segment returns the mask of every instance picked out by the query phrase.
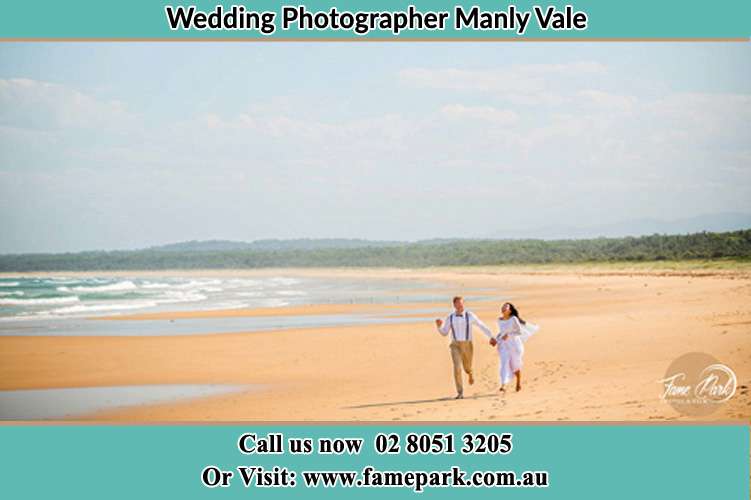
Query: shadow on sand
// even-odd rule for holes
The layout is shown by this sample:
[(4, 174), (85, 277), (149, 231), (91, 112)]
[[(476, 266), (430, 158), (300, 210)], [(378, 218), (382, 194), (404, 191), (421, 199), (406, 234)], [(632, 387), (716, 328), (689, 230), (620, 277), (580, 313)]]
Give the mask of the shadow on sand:
[[(454, 397), (444, 397), (442, 398), (426, 399), (388, 402), (374, 403), (358, 405), (343, 407), (343, 409), (361, 409), (379, 407), (426, 404), (430, 403), (456, 401)], [(490, 393), (464, 397), (465, 400), (473, 400), (492, 397), (497, 397), (497, 393)]]

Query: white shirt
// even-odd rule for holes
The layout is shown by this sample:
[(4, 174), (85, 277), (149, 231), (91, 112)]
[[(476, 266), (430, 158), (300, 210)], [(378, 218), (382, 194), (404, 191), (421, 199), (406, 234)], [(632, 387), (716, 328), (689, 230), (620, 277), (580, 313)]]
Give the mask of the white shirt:
[(475, 325), (489, 338), (493, 337), (491, 330), (471, 311), (465, 310), (462, 316), (455, 312), (449, 315), (444, 322), (442, 326), (437, 329), (441, 335), (446, 336), (453, 329), (452, 336), (452, 340), (463, 341), (472, 340), (472, 326)]

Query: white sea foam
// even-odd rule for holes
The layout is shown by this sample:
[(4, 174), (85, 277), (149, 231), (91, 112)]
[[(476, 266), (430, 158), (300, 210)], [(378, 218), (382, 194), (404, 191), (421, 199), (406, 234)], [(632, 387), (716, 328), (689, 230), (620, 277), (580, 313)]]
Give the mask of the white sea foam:
[(300, 280), (292, 278), (280, 277), (274, 277), (269, 280), (270, 284), (281, 286), (287, 286), (294, 285), (300, 283)]
[(25, 299), (0, 299), (0, 305), (42, 305), (65, 304), (81, 302), (77, 296), (70, 296), (66, 297), (53, 297), (47, 298)]
[(207, 299), (208, 298), (205, 294), (197, 293), (192, 291), (188, 292), (174, 291), (168, 291), (156, 301), (159, 304), (181, 303), (186, 302), (199, 302)]
[(226, 302), (222, 302), (216, 303), (206, 308), (206, 310), (217, 310), (236, 309), (240, 309), (248, 307), (248, 304), (244, 302), (234, 301), (230, 301)]
[(235, 278), (236, 279), (231, 279), (224, 282), (225, 285), (233, 288), (246, 287), (257, 287), (263, 284), (263, 282), (258, 280), (247, 279)]
[(220, 292), (224, 289), (218, 285), (224, 284), (219, 280), (192, 280), (188, 282), (175, 283), (151, 282), (147, 281), (141, 284), (141, 288), (146, 289), (152, 289), (159, 290), (163, 289), (186, 290), (194, 289), (209, 292)]
[[(155, 307), (158, 303), (149, 301), (150, 302), (122, 303), (107, 304), (77, 305), (55, 309), (51, 311), (47, 311), (46, 314), (63, 315), (86, 313), (125, 310), (139, 309), (151, 307)], [(39, 315), (43, 315), (46, 313), (42, 313)]]
[(222, 281), (218, 280), (203, 280), (199, 281), (195, 280), (192, 280), (188, 282), (175, 285), (175, 288), (182, 289), (199, 288), (203, 288), (203, 287), (220, 285)]
[(165, 289), (173, 287), (174, 285), (166, 283), (156, 282), (151, 282), (147, 281), (143, 283), (142, 282), (141, 287), (145, 289)]
[(288, 306), (289, 302), (280, 299), (276, 299), (272, 298), (271, 299), (267, 299), (260, 301), (260, 306), (263, 307), (281, 307)]
[[(59, 319), (67, 316), (76, 317), (147, 308), (166, 309), (179, 306), (204, 309), (222, 309), (252, 307), (282, 307), (316, 292), (308, 292), (305, 280), (283, 276), (259, 278), (168, 277), (153, 277), (149, 279), (106, 277), (76, 279), (68, 275), (48, 278), (17, 279), (0, 283), (0, 306), (14, 306), (11, 318), (44, 318)], [(3, 308), (2, 319), (10, 312)]]
[(110, 284), (94, 286), (77, 286), (70, 289), (77, 292), (99, 292), (122, 291), (126, 291), (135, 290), (138, 288), (136, 284), (129, 280)]

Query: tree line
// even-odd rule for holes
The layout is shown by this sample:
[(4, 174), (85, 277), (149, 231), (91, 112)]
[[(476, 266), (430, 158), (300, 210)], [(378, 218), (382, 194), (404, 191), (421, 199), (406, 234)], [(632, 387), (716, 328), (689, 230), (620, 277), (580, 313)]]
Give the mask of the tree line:
[(751, 259), (751, 229), (720, 233), (704, 232), (685, 235), (655, 235), (636, 237), (584, 239), (580, 240), (478, 240), (434, 241), (341, 248), (285, 249), (267, 250), (249, 249), (198, 251), (169, 251), (162, 249), (149, 249), (129, 251), (99, 251), (51, 254), (16, 254), (0, 255), (0, 272), (145, 270), (186, 269), (229, 269), (279, 267), (413, 267), (564, 263), (635, 262), (670, 260), (728, 259)]

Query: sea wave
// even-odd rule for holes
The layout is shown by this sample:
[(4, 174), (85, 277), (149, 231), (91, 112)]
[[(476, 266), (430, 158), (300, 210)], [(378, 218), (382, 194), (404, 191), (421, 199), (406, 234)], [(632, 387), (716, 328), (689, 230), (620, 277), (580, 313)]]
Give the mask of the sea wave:
[(274, 277), (269, 279), (269, 282), (274, 285), (283, 286), (287, 286), (294, 285), (300, 283), (300, 280), (294, 278), (280, 277)]
[(0, 312), (0, 318), (47, 318), (59, 320), (67, 316), (78, 317), (147, 308), (167, 309), (171, 308), (220, 309), (251, 307), (281, 307), (304, 300), (306, 296), (316, 294), (307, 290), (306, 280), (277, 275), (273, 277), (256, 278), (234, 277), (222, 278), (210, 277), (191, 277), (151, 276), (145, 279), (135, 276), (86, 277), (80, 278), (69, 276), (26, 278), (11, 278), (0, 283)]
[(186, 302), (199, 302), (207, 299), (208, 297), (204, 294), (193, 292), (168, 291), (158, 299), (155, 301), (159, 304), (181, 303)]
[(136, 284), (129, 280), (114, 283), (94, 286), (78, 286), (70, 288), (66, 287), (59, 287), (57, 291), (71, 291), (88, 293), (89, 292), (99, 292), (122, 291), (136, 290), (138, 288)]
[(171, 283), (145, 281), (141, 284), (141, 288), (146, 289), (171, 289), (182, 290), (195, 289), (210, 292), (220, 292), (224, 289), (217, 285), (222, 285), (222, 280), (211, 279), (213, 280), (191, 280), (187, 282)]
[(105, 304), (78, 305), (60, 308), (40, 314), (41, 315), (47, 314), (60, 315), (113, 311), (140, 309), (158, 306), (156, 302), (140, 302), (138, 303), (127, 303)]
[(229, 301), (227, 302), (219, 302), (205, 308), (205, 310), (219, 310), (234, 309), (238, 309), (247, 308), (248, 306), (247, 302), (237, 301)]
[(148, 289), (163, 289), (170, 288), (174, 286), (174, 284), (155, 282), (146, 281), (141, 284), (141, 288)]
[(263, 285), (263, 281), (258, 280), (237, 278), (233, 278), (225, 281), (224, 284), (232, 288), (247, 287), (252, 287), (254, 288)]
[(276, 292), (275, 291), (276, 295), (285, 296), (303, 296), (307, 295), (306, 292), (297, 290), (281, 290)]
[(0, 305), (18, 305), (22, 306), (31, 305), (46, 305), (61, 304), (76, 303), (80, 301), (78, 296), (70, 296), (66, 297), (54, 297), (44, 298), (22, 299), (0, 299)]
[(221, 285), (221, 280), (203, 280), (199, 281), (195, 280), (192, 280), (186, 283), (181, 283), (174, 285), (174, 288), (180, 289), (203, 288), (201, 287)]
[(269, 308), (284, 307), (290, 305), (290, 303), (286, 301), (279, 299), (269, 298), (271, 299), (266, 299), (259, 302), (259, 307), (271, 307)]

